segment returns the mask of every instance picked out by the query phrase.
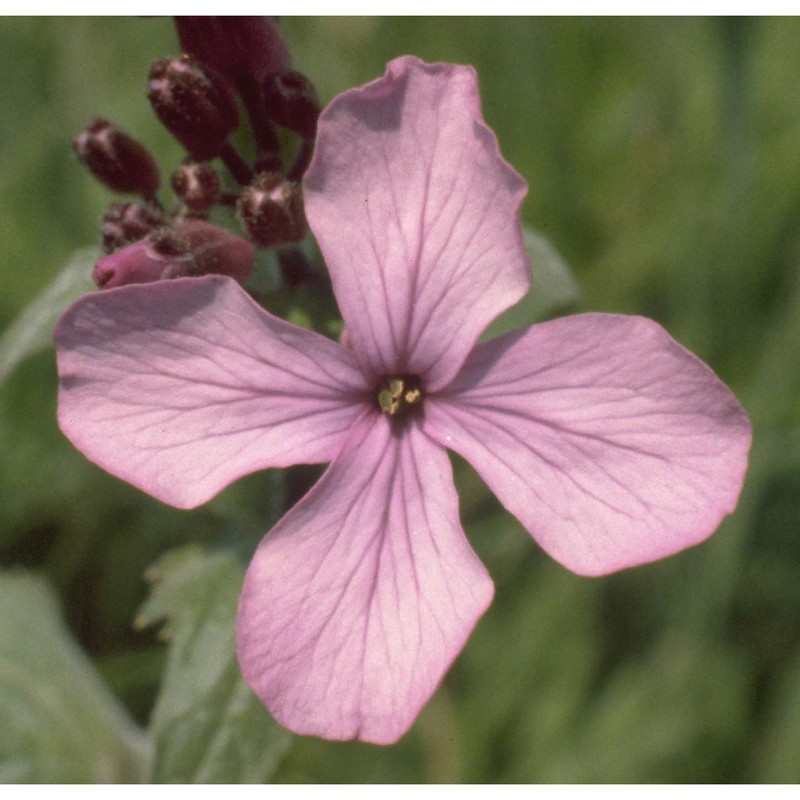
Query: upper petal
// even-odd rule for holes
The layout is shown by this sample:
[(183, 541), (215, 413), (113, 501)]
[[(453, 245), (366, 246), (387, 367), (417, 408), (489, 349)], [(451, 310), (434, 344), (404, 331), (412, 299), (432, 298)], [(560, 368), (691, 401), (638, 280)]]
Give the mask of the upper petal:
[(352, 353), (324, 337), (275, 318), (256, 305), (232, 279), (212, 276), (125, 287), (83, 297), (63, 315), (55, 331), (60, 382), (57, 416), (62, 430), (86, 456), (112, 473), (173, 506), (192, 507), (206, 501), (234, 479), (257, 469), (331, 460), (343, 442), (347, 430), (362, 409), (367, 387)]
[(602, 314), (586, 314), (555, 320), (497, 338), (476, 348), (451, 386), (437, 398), (427, 398), (424, 431), (469, 460), (499, 498), (551, 556), (577, 573), (597, 575), (654, 560), (705, 540), (735, 506), (743, 483), (751, 437), (749, 418), (732, 393), (707, 366), (668, 336), (657, 324), (646, 319)]
[(464, 537), (458, 518), (457, 498), (447, 453), (413, 427), (397, 437), (387, 416), (369, 412), (356, 424), (346, 446), (316, 486), (264, 538), (249, 567), (241, 600), (238, 630), (239, 656), (245, 678), (279, 722), (295, 732), (333, 739), (357, 738), (376, 743), (391, 743), (405, 733), (438, 684), (493, 596), (491, 579)]
[(527, 292), (531, 272), (521, 239), (519, 212), (527, 187), (522, 178), (501, 158), (495, 136), (482, 120), (476, 75), (471, 67), (425, 63), (411, 56), (392, 60), (382, 78), (338, 96), (320, 116), (315, 156), (303, 182), (307, 217), (328, 264), (339, 305), (356, 354), (375, 375), (416, 374), (424, 378), (428, 390), (439, 388), (453, 377), (486, 324)]

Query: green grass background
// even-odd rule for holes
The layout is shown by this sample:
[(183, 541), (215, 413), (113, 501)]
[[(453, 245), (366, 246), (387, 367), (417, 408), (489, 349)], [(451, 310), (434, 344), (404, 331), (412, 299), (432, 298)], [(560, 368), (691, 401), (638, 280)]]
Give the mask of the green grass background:
[[(297, 68), (311, 76), (325, 102), (341, 90), (381, 75), (387, 59), (406, 53), (476, 66), (486, 115), (506, 157), (531, 184), (524, 219), (547, 235), (571, 264), (584, 290), (581, 308), (652, 316), (717, 371), (749, 410), (755, 427), (751, 466), (739, 507), (708, 543), (666, 561), (599, 580), (579, 579), (547, 559), (469, 470), (458, 464), (465, 530), (497, 582), (496, 600), (412, 733), (392, 749), (299, 739), (276, 777), (285, 781), (614, 781), (797, 781), (800, 777), (800, 71), (799, 19), (426, 19), (286, 19), (282, 23)], [(55, 423), (55, 375), (52, 350), (26, 361), (0, 391), (0, 564), (43, 572), (58, 591), (71, 629), (137, 721), (146, 723), (164, 662), (163, 647), (151, 633), (134, 632), (130, 624), (147, 592), (142, 573), (161, 552), (200, 539), (214, 546), (253, 541), (269, 526), (269, 478), (253, 475), (194, 513), (169, 509), (89, 465), (61, 435)], [(49, 283), (74, 249), (98, 241), (99, 218), (112, 198), (75, 163), (69, 140), (95, 114), (105, 115), (149, 144), (167, 173), (182, 153), (156, 122), (143, 93), (149, 61), (178, 51), (169, 19), (6, 19), (0, 20), (0, 330)], [(220, 522), (246, 503), (251, 512), (242, 537), (221, 531)]]

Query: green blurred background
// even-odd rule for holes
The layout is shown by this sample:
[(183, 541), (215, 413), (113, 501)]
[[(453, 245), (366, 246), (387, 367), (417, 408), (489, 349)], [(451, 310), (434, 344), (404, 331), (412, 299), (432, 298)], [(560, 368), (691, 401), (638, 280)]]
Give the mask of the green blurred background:
[[(280, 781), (659, 782), (798, 781), (800, 776), (800, 69), (799, 19), (285, 19), (281, 22), (297, 68), (311, 76), (325, 102), (336, 93), (382, 74), (386, 60), (405, 53), (476, 66), (486, 115), (506, 157), (531, 184), (524, 219), (547, 236), (571, 265), (584, 291), (580, 309), (650, 315), (714, 368), (750, 411), (755, 431), (750, 470), (738, 509), (706, 544), (669, 560), (596, 581), (573, 576), (546, 558), (463, 464), (457, 464), (465, 529), (496, 581), (496, 601), (412, 732), (393, 748), (297, 739), (272, 778)], [(189, 541), (237, 548), (243, 558), (276, 514), (269, 475), (252, 475), (194, 513), (171, 510), (88, 464), (59, 433), (55, 421), (55, 374), (52, 349), (26, 361), (0, 389), (0, 565), (44, 574), (57, 593), (70, 630), (135, 720), (146, 725), (165, 662), (165, 647), (150, 630), (135, 631), (131, 624), (148, 592), (142, 573), (161, 553)], [(74, 161), (69, 140), (94, 115), (107, 116), (151, 146), (166, 171), (182, 158), (179, 148), (158, 125), (143, 93), (148, 63), (179, 50), (169, 19), (13, 19), (0, 20), (0, 242), (0, 331), (51, 281), (75, 249), (98, 241), (99, 218), (112, 198)]]

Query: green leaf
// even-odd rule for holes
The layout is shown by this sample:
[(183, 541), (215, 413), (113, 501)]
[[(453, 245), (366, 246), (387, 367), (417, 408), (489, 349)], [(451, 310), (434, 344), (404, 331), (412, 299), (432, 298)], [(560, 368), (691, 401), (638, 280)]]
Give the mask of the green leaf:
[(154, 583), (151, 596), (143, 607), (137, 625), (147, 625), (165, 619), (162, 632), (169, 642), (167, 669), (151, 722), (156, 751), (150, 780), (160, 783), (253, 783), (265, 781), (275, 772), (291, 743), (291, 736), (274, 722), (241, 678), (235, 650), (235, 625), (243, 572), (240, 562), (230, 553), (206, 553), (196, 545), (169, 552), (155, 564), (148, 576)]
[(148, 751), (147, 739), (129, 718), (63, 624), (54, 593), (42, 579), (26, 573), (4, 572), (0, 574), (0, 766), (0, 783), (92, 783), (135, 782), (143, 778)]
[(484, 332), (481, 341), (486, 341), (495, 337), (549, 318), (577, 304), (580, 299), (580, 289), (568, 266), (549, 240), (531, 228), (523, 225), (523, 239), (532, 267), (533, 278), (531, 290), (516, 304), (499, 316)]
[(58, 319), (69, 304), (84, 294), (96, 289), (91, 277), (92, 268), (99, 255), (96, 247), (86, 247), (75, 252), (52, 283), (33, 300), (17, 317), (0, 337), (0, 385), (22, 361), (50, 345), (52, 341), (52, 331)]

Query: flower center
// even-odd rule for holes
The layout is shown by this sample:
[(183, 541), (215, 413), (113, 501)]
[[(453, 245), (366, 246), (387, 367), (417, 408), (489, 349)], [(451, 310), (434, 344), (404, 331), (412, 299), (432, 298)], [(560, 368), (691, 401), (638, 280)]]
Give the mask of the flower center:
[(387, 379), (378, 392), (377, 399), (381, 411), (391, 416), (395, 416), (407, 412), (411, 407), (419, 404), (422, 398), (422, 394), (419, 384), (419, 379), (415, 376), (400, 376)]

